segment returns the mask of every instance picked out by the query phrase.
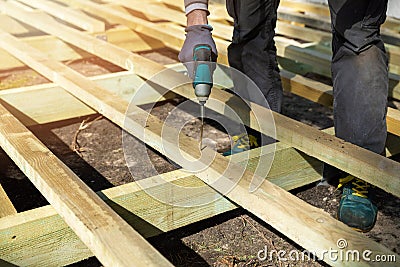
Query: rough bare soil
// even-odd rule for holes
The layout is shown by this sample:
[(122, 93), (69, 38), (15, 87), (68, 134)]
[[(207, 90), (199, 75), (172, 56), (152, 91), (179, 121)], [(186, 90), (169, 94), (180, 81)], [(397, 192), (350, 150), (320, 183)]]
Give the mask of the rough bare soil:
[[(243, 266), (324, 266), (324, 262), (312, 261), (280, 261), (275, 254), (272, 258), (263, 261), (257, 259), (257, 253), (267, 247), (268, 251), (275, 250), (283, 250), (287, 253), (293, 250), (300, 252), (304, 250), (284, 236), (243, 209), (238, 209), (153, 238), (148, 240), (174, 264), (178, 266), (218, 266), (222, 267)], [(120, 128), (103, 118), (97, 119), (97, 115), (89, 118), (80, 118), (67, 121), (32, 127), (31, 129), (51, 150), (95, 191), (131, 182), (135, 179), (149, 177), (148, 170), (140, 161), (141, 155), (130, 155), (137, 158), (138, 168), (134, 178), (126, 166), (122, 145), (122, 133)], [(46, 205), (47, 202), (3, 152), (0, 155), (0, 181), (19, 212)], [(378, 191), (377, 202), (380, 211), (376, 227), (366, 235), (389, 248), (396, 253), (400, 253), (400, 200), (382, 191)], [(331, 110), (293, 95), (285, 94), (283, 114), (300, 121), (321, 129), (333, 126), (332, 114)], [(307, 202), (330, 213), (335, 217), (339, 196), (333, 188), (311, 185), (291, 192)], [(159, 103), (150, 112), (162, 119), (174, 112), (170, 123), (179, 125), (183, 119), (186, 123), (183, 129), (185, 134), (197, 138), (200, 121), (186, 110), (173, 110), (182, 99)], [(18, 70), (17, 72), (0, 74), (1, 83), (4, 87), (15, 86), (45, 82), (45, 79), (30, 71)], [(94, 59), (71, 63), (73, 67), (88, 76), (118, 71), (116, 67)], [(207, 121), (205, 136), (216, 141), (218, 152), (229, 149), (229, 137), (216, 122)], [(167, 172), (177, 168), (167, 160), (149, 148), (147, 153), (158, 172)], [(78, 142), (82, 149), (81, 154), (71, 151), (70, 145), (77, 130), (83, 119), (93, 122), (84, 130), (79, 133)], [(146, 55), (163, 63), (173, 63), (174, 53), (161, 51), (162, 54), (154, 52)], [(92, 259), (72, 265), (74, 266), (102, 266), (96, 259)], [(31, 75), (29, 79), (22, 79), (23, 74)]]

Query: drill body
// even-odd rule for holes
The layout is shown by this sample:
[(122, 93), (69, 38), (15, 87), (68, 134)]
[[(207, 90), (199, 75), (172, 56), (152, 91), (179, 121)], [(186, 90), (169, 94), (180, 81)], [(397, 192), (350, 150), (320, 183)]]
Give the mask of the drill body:
[(212, 51), (210, 46), (206, 45), (199, 45), (194, 48), (193, 59), (195, 63), (194, 70), (194, 74), (193, 85), (195, 93), (200, 105), (201, 126), (200, 135), (200, 149), (202, 149), (203, 130), (204, 122), (205, 104), (209, 97), (213, 83), (211, 66), (212, 58)]
[(209, 63), (212, 61), (211, 56), (211, 52), (212, 54), (211, 48), (207, 45), (197, 45), (194, 50), (194, 62), (195, 62), (193, 86), (195, 91), (195, 94), (199, 101), (200, 105), (204, 105), (207, 100), (208, 100), (213, 84), (211, 67)]

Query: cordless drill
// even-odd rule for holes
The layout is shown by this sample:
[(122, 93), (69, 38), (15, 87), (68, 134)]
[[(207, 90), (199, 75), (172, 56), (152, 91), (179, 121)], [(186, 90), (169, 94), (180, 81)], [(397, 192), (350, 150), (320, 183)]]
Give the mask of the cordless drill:
[(211, 92), (211, 88), (213, 87), (212, 73), (211, 68), (211, 64), (209, 64), (212, 60), (212, 51), (210, 46), (206, 45), (198, 45), (194, 48), (193, 59), (195, 63), (194, 68), (194, 74), (193, 85), (195, 93), (200, 105), (201, 126), (200, 133), (200, 149), (202, 149), (203, 130), (204, 122), (205, 104), (208, 99)]

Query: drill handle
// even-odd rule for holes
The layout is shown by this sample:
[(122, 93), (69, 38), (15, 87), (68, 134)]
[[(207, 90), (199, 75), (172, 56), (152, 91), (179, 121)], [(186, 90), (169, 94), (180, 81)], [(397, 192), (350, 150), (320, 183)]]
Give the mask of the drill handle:
[(193, 53), (194, 58), (193, 58), (195, 62), (203, 61), (206, 62), (211, 62), (212, 60), (212, 50), (210, 46), (205, 44), (200, 44), (195, 47)]
[(195, 61), (194, 74), (193, 87), (196, 88), (196, 86), (200, 84), (204, 84), (210, 86), (211, 88), (213, 84), (212, 75), (211, 64), (215, 64), (213, 63), (212, 62), (212, 51), (210, 46), (208, 45), (197, 45), (194, 49), (194, 63)]

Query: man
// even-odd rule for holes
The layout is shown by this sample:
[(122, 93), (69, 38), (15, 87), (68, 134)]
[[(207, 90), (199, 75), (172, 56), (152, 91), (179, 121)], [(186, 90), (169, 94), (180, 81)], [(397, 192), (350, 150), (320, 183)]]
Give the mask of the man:
[[(257, 86), (261, 91), (273, 111), (280, 112), (281, 108), (283, 91), (278, 66), (276, 59), (276, 50), (274, 40), (277, 11), (279, 0), (248, 0), (244, 1), (238, 0), (227, 0), (226, 4), (228, 12), (234, 19), (235, 24), (232, 42), (228, 49), (229, 65), (247, 75)], [(217, 54), (216, 47), (211, 35), (212, 28), (208, 23), (207, 19), (208, 11), (208, 0), (185, 0), (185, 5), (187, 17), (187, 26), (186, 30), (187, 34), (186, 41), (178, 58), (184, 63), (192, 61), (193, 57), (193, 48), (198, 44), (206, 44), (212, 47), (213, 53)], [(227, 155), (244, 151), (256, 146), (261, 142), (252, 135), (245, 134), (237, 132), (237, 135), (232, 137), (234, 143), (230, 151), (223, 155)], [(247, 97), (249, 101), (257, 102), (257, 99), (251, 99), (251, 97)]]
[[(388, 86), (388, 61), (383, 42), (380, 35), (380, 27), (386, 18), (387, 0), (329, 0), (331, 14), (333, 39), (332, 44), (333, 53), (332, 66), (332, 75), (334, 91), (334, 119), (336, 136), (347, 141), (377, 153), (383, 153), (387, 134), (386, 121)], [(276, 51), (273, 39), (279, 0), (227, 0), (228, 13), (234, 18), (234, 30), (232, 43), (228, 49), (228, 54), (230, 66), (243, 72), (253, 80), (264, 94), (272, 110), (281, 112), (282, 90), (276, 59)], [(338, 219), (357, 230), (365, 232), (371, 230), (375, 223), (378, 210), (371, 200), (371, 186), (367, 183), (330, 166), (325, 166), (323, 177), (331, 184), (337, 185), (343, 192), (338, 211)], [(182, 62), (191, 62), (193, 57), (193, 48), (199, 44), (208, 44), (217, 56), (217, 52), (211, 34), (212, 28), (207, 22), (208, 8), (208, 0), (185, 0), (185, 5), (188, 23), (186, 28), (187, 36), (179, 57)]]

